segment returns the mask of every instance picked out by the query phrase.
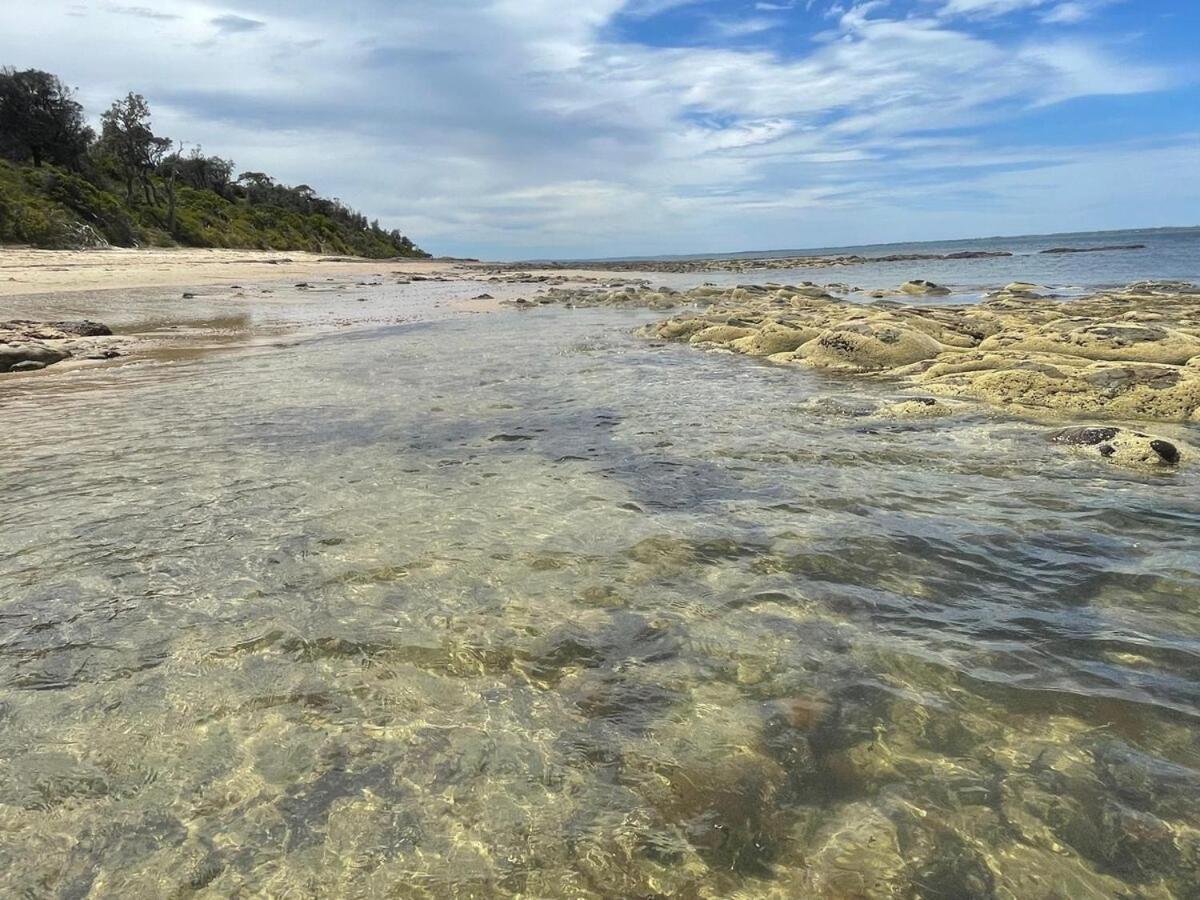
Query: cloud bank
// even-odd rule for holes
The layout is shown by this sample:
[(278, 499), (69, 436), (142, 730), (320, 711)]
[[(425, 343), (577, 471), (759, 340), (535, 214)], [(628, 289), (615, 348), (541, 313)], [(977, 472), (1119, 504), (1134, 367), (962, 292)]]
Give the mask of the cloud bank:
[[(266, 171), (346, 200), (436, 252), (515, 258), (786, 247), (1179, 222), (1200, 198), (1195, 134), (1084, 131), (1039, 140), (1036, 127), (1021, 130), (1011, 124), (1103, 98), (1138, 98), (1186, 86), (1187, 74), (1100, 30), (1087, 30), (1089, 18), (1108, 3), (1086, 0), (927, 0), (853, 3), (735, 3), (718, 0), (456, 0), (364, 0), (345, 7), (311, 0), (248, 0), (235, 7), (199, 0), (168, 0), (149, 7), (46, 0), (7, 12), (0, 62), (53, 70), (75, 85), (93, 116), (129, 89), (149, 97), (159, 131), (234, 158), (240, 168)], [(1007, 30), (996, 27), (1012, 16), (1033, 16), (1040, 27)], [(690, 39), (673, 41), (669, 25), (691, 18)], [(666, 22), (651, 41), (637, 30)]]

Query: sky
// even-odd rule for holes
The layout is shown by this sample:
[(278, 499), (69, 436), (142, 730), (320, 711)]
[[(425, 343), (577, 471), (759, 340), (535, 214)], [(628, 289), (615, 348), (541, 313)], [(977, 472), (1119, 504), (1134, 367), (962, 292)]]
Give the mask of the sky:
[(0, 65), (50, 70), (74, 87), (93, 121), (117, 97), (134, 90), (150, 100), (156, 130), (292, 184), (305, 183), (403, 231), (431, 253), (494, 259), (572, 258), (796, 248), (1200, 223), (1200, 0), (342, 0), (129, 0), (0, 0)]

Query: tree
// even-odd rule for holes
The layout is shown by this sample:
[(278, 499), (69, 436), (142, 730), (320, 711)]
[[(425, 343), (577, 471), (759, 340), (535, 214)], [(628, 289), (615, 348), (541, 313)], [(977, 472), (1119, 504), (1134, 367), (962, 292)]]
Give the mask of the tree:
[(172, 154), (164, 161), (162, 174), (169, 174), (172, 167), (182, 183), (197, 190), (210, 190), (223, 196), (227, 194), (231, 182), (234, 165), (233, 161), (216, 156), (205, 156), (201, 147), (195, 146), (186, 157), (179, 153)]
[(20, 71), (7, 67), (0, 70), (0, 154), (17, 161), (30, 160), (36, 168), (46, 162), (76, 168), (95, 134), (84, 122), (82, 106), (74, 100), (73, 91), (52, 74), (33, 69)]
[(237, 184), (244, 189), (247, 201), (252, 204), (264, 203), (268, 201), (275, 192), (276, 186), (274, 179), (265, 173), (252, 171), (241, 173), (237, 179)]
[(131, 207), (135, 204), (134, 186), (141, 183), (147, 203), (157, 203), (157, 194), (150, 176), (161, 164), (172, 146), (171, 139), (154, 136), (150, 121), (151, 113), (147, 102), (141, 94), (129, 93), (124, 99), (115, 101), (101, 117), (102, 127), (101, 146), (116, 162), (125, 181), (127, 201)]

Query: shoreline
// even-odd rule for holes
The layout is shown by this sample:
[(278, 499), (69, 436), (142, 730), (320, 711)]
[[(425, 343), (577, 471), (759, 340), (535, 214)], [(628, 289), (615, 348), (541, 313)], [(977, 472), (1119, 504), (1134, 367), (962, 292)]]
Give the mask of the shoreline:
[(897, 378), (916, 394), (877, 414), (899, 419), (953, 416), (955, 403), (976, 403), (1011, 412), (1027, 407), (1057, 415), (1067, 424), (1096, 415), (1103, 429), (1063, 435), (1061, 441), (1138, 468), (1174, 468), (1194, 448), (1113, 424), (1149, 422), (1187, 428), (1200, 422), (1200, 325), (1195, 319), (1200, 290), (1188, 283), (1147, 282), (1073, 298), (1051, 295), (1032, 283), (1014, 283), (976, 303), (955, 303), (947, 287), (917, 279), (887, 291), (864, 291), (844, 285), (704, 285), (681, 291), (603, 270), (540, 269), (456, 260), (368, 260), (236, 251), (25, 251), (0, 257), (0, 272), (12, 272), (0, 293), (0, 370), (17, 377), (143, 362), (171, 363), (214, 353), (296, 342), (336, 333), (560, 304), (655, 309), (667, 317), (641, 331), (651, 339), (686, 342), (703, 349), (763, 357), (776, 364)]
[(423, 276), (463, 271), (459, 262), (400, 258), (379, 260), (323, 256), (311, 253), (187, 248), (75, 250), (41, 250), (29, 248), (4, 247), (0, 249), (0, 297), (103, 290), (206, 286), (233, 281), (287, 280), (331, 275), (369, 275), (383, 272)]
[[(65, 251), (0, 247), (0, 379), (62, 374), (148, 361), (172, 362), (207, 354), (302, 340), (352, 330), (410, 324), (456, 316), (497, 312), (535, 286), (614, 287), (638, 282), (603, 272), (502, 267), (452, 259), (368, 259), (257, 251), (176, 249)], [(80, 324), (99, 325), (113, 333), (84, 336), (70, 329)]]

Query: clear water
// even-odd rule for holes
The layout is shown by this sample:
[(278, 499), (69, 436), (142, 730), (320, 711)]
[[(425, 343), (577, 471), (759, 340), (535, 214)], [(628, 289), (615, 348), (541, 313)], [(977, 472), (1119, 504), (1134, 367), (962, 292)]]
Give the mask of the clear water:
[[(891, 425), (855, 415), (896, 388), (649, 344), (630, 334), (646, 314), (538, 309), (358, 330), (291, 345), (4, 382), (0, 486), (0, 895), (19, 897), (1195, 897), (1200, 850), (1200, 487), (1193, 472), (1153, 479), (1067, 456), (1046, 441), (1045, 426), (980, 413), (938, 423)], [(413, 296), (396, 287), (376, 289), (372, 300), (401, 312)]]

